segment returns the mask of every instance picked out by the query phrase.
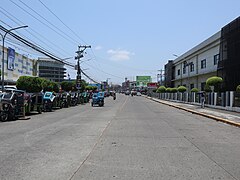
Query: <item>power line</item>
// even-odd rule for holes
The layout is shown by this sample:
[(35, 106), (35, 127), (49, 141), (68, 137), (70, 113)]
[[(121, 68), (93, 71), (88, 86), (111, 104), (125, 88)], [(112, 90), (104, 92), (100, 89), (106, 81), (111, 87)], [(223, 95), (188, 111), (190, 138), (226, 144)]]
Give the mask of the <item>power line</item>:
[[(27, 11), (19, 5), (16, 3), (12, 1), (14, 0), (10, 0), (11, 2), (22, 10), (29, 15), (35, 19), (39, 22), (46, 26), (53, 31), (63, 38), (69, 42), (73, 43), (75, 46), (77, 43), (73, 41), (72, 40), (67, 38), (53, 28), (48, 25), (39, 19), (37, 18), (33, 15)], [(56, 28), (56, 29), (60, 30), (57, 28)]]
[(72, 34), (73, 34), (86, 44), (89, 44), (86, 42), (76, 33), (67, 25), (55, 14), (52, 10), (48, 7), (40, 0), (38, 0), (46, 9), (60, 21), (64, 26), (72, 32)]
[(40, 17), (43, 19), (52, 26), (62, 33), (76, 43), (80, 43), (66, 33), (59, 28), (44, 17), (36, 11), (21, 0), (19, 0), (20, 2), (28, 8), (35, 13)]
[[(58, 52), (59, 54), (64, 55), (61, 52), (48, 45), (42, 40), (43, 39), (49, 43), (53, 45), (53, 46), (59, 48), (57, 49), (61, 49), (61, 51), (63, 51), (67, 54), (69, 53), (66, 51), (56, 44), (55, 44), (50, 41), (45, 37), (30, 27), (28, 28), (42, 38), (41, 39), (32, 33), (26, 29), (26, 31), (40, 41), (45, 45), (51, 49)], [(14, 22), (18, 25), (25, 24), (25, 23), (20, 20), (15, 16), (14, 16), (10, 13), (1, 7), (0, 12), (3, 14), (8, 18)], [(6, 25), (6, 23), (1, 20), (0, 21)], [(12, 19), (14, 18), (17, 20)], [(8, 26), (10, 27), (9, 24)], [(19, 32), (18, 34), (20, 34)], [(6, 12), (3, 12), (4, 11)]]

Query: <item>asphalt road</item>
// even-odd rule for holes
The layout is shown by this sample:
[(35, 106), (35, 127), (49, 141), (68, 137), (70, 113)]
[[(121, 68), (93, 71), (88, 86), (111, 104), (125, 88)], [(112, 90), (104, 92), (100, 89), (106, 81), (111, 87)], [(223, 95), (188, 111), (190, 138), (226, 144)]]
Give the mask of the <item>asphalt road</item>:
[(30, 120), (22, 120), (0, 123), (0, 180), (21, 180), (19, 179), (30, 180), (36, 179), (51, 180), (64, 180), (75, 179), (97, 180), (120, 179), (125, 180), (129, 179), (144, 180), (161, 179), (165, 180), (180, 179), (187, 180), (200, 179), (204, 180), (213, 179), (240, 179), (240, 129), (236, 127), (222, 123), (154, 102), (142, 97), (133, 97), (118, 94), (115, 101), (108, 97), (104, 107), (92, 107), (87, 104), (32, 116)]

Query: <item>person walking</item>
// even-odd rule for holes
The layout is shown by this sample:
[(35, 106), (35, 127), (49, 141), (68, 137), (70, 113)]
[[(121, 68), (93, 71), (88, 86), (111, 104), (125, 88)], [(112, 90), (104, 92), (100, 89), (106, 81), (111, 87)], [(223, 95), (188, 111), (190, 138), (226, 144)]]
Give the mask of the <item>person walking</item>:
[(201, 101), (201, 108), (204, 108), (205, 104), (205, 92), (201, 92), (200, 96), (201, 95), (200, 99)]

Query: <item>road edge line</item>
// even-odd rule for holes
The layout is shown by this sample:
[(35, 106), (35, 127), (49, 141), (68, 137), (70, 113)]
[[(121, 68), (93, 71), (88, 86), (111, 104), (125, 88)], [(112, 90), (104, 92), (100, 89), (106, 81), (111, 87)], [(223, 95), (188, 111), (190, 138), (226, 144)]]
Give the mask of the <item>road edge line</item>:
[(200, 115), (208, 118), (213, 119), (217, 121), (218, 121), (231, 125), (235, 126), (240, 128), (240, 123), (236, 122), (226, 119), (222, 118), (207, 114), (200, 112), (199, 112), (186, 108), (171, 104), (163, 102), (159, 100), (157, 100), (151, 97), (143, 96), (146, 98), (159, 103), (170, 106), (176, 108), (189, 112), (193, 113), (194, 114)]

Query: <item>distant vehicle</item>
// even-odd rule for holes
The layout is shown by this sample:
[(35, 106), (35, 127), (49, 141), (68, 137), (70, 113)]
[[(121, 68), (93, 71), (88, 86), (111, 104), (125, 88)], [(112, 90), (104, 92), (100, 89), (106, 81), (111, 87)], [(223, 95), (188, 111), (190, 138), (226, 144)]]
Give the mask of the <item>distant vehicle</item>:
[(92, 106), (96, 105), (96, 104), (100, 106), (104, 106), (104, 92), (97, 92), (99, 93), (94, 93), (92, 97), (92, 101), (91, 104)]
[(141, 96), (141, 93), (139, 92), (138, 91), (136, 95), (138, 96)]
[(131, 96), (135, 96), (137, 93), (137, 91), (133, 90), (131, 92)]
[(126, 92), (125, 90), (125, 95), (130, 95), (130, 91), (128, 89)]

